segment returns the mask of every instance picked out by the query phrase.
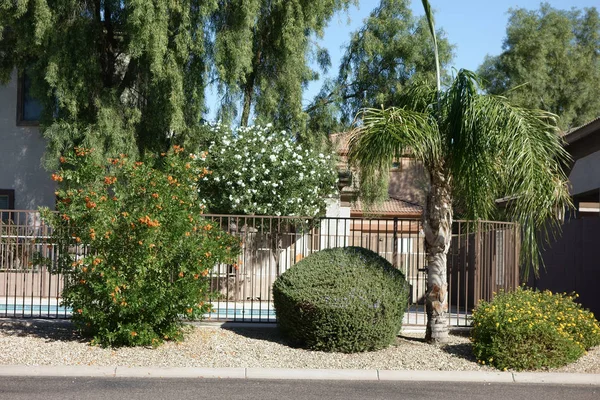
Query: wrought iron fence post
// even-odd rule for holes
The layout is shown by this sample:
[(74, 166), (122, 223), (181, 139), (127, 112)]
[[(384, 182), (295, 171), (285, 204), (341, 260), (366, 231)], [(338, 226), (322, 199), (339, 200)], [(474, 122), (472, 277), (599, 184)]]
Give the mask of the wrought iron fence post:
[(393, 224), (393, 235), (392, 254), (392, 258), (393, 262), (392, 263), (395, 268), (398, 268), (398, 241), (398, 217), (394, 217)]

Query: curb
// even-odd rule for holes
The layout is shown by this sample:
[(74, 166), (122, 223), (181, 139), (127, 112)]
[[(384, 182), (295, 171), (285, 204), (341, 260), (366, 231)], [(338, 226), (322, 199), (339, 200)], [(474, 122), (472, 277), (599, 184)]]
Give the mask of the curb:
[(90, 377), (113, 378), (182, 378), (276, 380), (331, 380), (374, 381), (416, 381), (439, 382), (462, 382), (536, 384), (581, 385), (600, 386), (600, 374), (525, 372), (456, 371), (374, 370), (338, 369), (287, 369), (265, 368), (208, 368), (162, 367), (84, 366), (44, 366), (6, 365), (0, 367), (0, 376), (23, 377)]

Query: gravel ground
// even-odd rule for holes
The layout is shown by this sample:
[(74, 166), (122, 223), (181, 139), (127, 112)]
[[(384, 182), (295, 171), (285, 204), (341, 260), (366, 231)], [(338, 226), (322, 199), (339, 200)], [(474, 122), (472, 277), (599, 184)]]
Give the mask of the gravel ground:
[[(92, 346), (75, 332), (68, 321), (18, 320), (0, 320), (0, 365), (73, 365), (191, 367), (248, 367), (283, 368), (421, 370), (459, 371), (466, 370), (493, 370), (488, 367), (477, 364), (471, 354), (470, 343), (467, 336), (453, 335), (449, 344), (440, 347), (424, 344), (422, 333), (407, 333), (400, 336), (394, 345), (381, 351), (353, 354), (327, 353), (289, 347), (275, 328), (236, 328), (190, 327), (185, 340), (180, 343), (168, 342), (156, 349), (148, 348), (103, 348)], [(575, 363), (557, 370), (563, 372), (600, 373), (600, 347), (594, 349)]]

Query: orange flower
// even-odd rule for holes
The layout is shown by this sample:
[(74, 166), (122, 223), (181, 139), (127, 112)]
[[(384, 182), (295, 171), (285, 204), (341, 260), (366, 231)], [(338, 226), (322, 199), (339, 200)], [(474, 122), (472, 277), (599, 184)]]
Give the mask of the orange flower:
[(107, 186), (108, 185), (114, 184), (117, 180), (117, 178), (116, 177), (106, 176), (105, 175), (104, 182)]
[(180, 153), (184, 151), (184, 148), (180, 146), (176, 145), (173, 146), (174, 151), (176, 154)]
[(60, 164), (61, 163), (65, 163), (66, 162), (66, 158), (63, 156), (62, 155), (59, 159)]
[(112, 232), (108, 231), (106, 233), (105, 231), (104, 237), (105, 239), (109, 239), (111, 233)]
[(91, 201), (87, 201), (86, 204), (86, 208), (91, 209), (95, 208), (97, 205), (96, 203)]
[(82, 313), (82, 309), (77, 309), (77, 313), (81, 314)]
[(103, 261), (99, 258), (95, 258), (93, 261), (93, 265), (98, 265)]
[(61, 216), (63, 220), (68, 221), (70, 220), (70, 217), (66, 214), (62, 214), (62, 216)]
[(52, 180), (57, 182), (61, 182), (63, 181), (63, 177), (61, 175), (54, 173), (51, 176), (51, 178)]
[(152, 196), (154, 198), (158, 198), (159, 197), (158, 193), (153, 193)]
[(123, 212), (120, 214), (124, 217), (128, 217), (129, 214), (127, 212)]
[(138, 241), (139, 246), (140, 245), (143, 245), (143, 241), (139, 240), (141, 241)]
[(82, 279), (78, 282), (81, 284), (85, 284), (86, 282), (86, 280)]
[(185, 166), (186, 169), (190, 169), (191, 167), (190, 163), (186, 163)]
[(186, 309), (187, 313), (190, 314), (193, 312), (193, 308), (190, 308)]
[(206, 269), (202, 271), (202, 276), (205, 277), (209, 274), (209, 270), (207, 269)]
[(205, 256), (208, 258), (211, 257), (211, 252), (207, 252), (206, 254), (205, 252)]
[(199, 274), (194, 274), (194, 278), (196, 281), (199, 277)]
[(137, 162), (135, 162), (136, 167), (137, 166), (139, 166), (143, 165), (143, 162), (139, 161)]
[(204, 230), (209, 231), (212, 229), (212, 225), (211, 224), (207, 224), (204, 228)]
[(189, 237), (191, 235), (190, 232), (185, 232), (185, 236)]
[(82, 270), (82, 272), (87, 273), (88, 269), (87, 267), (83, 267)]
[(78, 244), (79, 243), (81, 242), (81, 238), (80, 237), (76, 237), (75, 240)]
[(147, 214), (146, 216), (138, 219), (138, 220), (141, 224), (146, 225), (149, 227), (156, 227), (160, 226), (160, 224), (158, 220), (152, 220)]
[(134, 337), (138, 335), (137, 332), (133, 331), (131, 333), (132, 338), (133, 337)]
[(178, 275), (181, 279), (182, 278), (184, 277), (184, 272), (182, 271), (180, 271)]

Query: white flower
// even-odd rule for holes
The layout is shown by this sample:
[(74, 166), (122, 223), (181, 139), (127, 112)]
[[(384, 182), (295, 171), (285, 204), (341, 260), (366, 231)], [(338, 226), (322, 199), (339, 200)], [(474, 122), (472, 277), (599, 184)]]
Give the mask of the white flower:
[(275, 155), (271, 154), (269, 157), (269, 158), (273, 163), (276, 159)]

